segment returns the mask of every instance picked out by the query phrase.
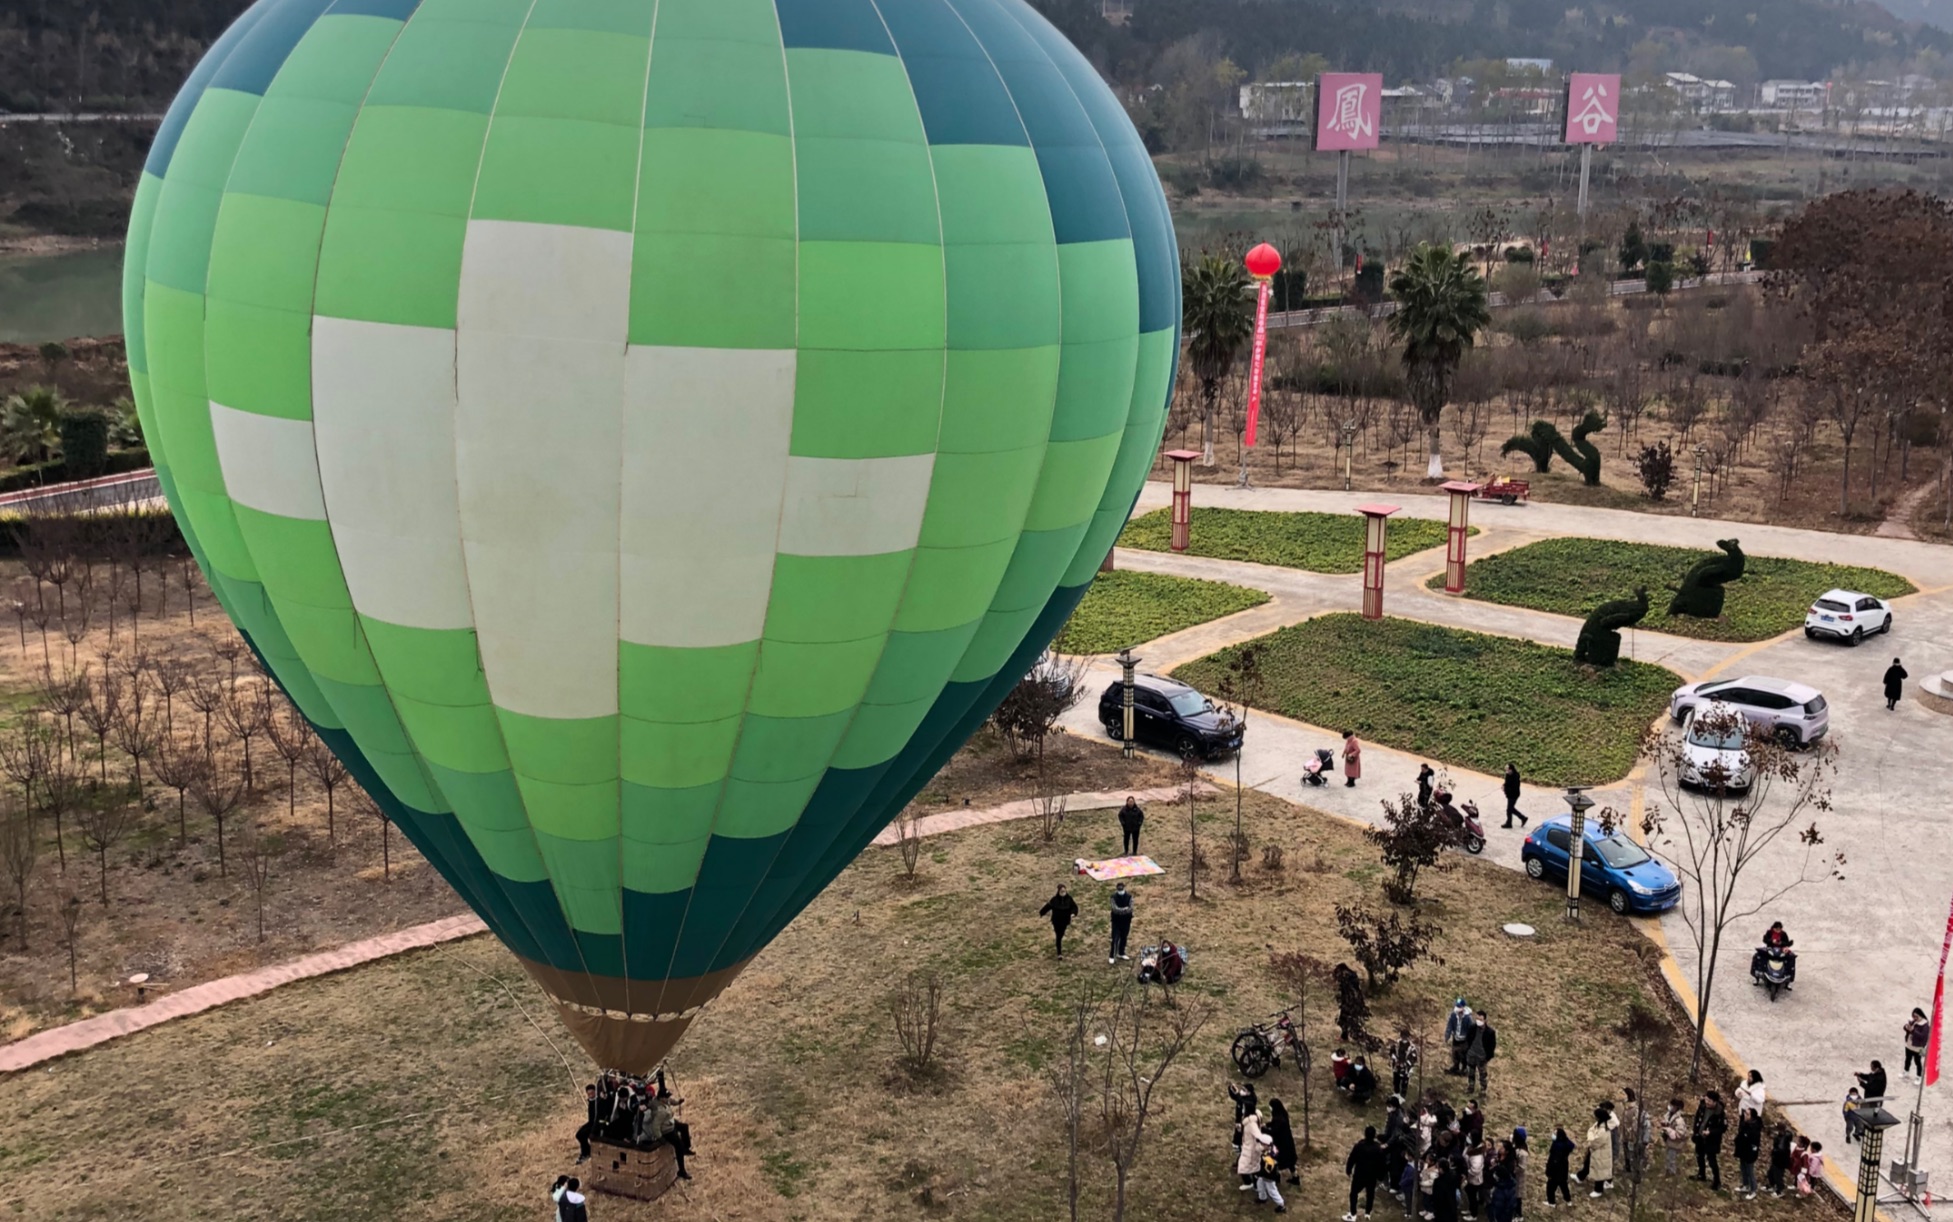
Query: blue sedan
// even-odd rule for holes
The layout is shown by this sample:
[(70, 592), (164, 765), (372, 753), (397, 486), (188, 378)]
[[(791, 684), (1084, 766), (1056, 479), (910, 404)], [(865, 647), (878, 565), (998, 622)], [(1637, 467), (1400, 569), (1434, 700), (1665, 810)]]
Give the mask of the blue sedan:
[[(1606, 833), (1595, 820), (1585, 823), (1581, 891), (1586, 896), (1605, 899), (1614, 912), (1622, 914), (1647, 914), (1663, 912), (1677, 904), (1681, 894), (1680, 882), (1669, 869), (1624, 835)], [(1570, 817), (1563, 815), (1542, 822), (1523, 841), (1521, 856), (1525, 872), (1532, 878), (1564, 883), (1567, 877), (1571, 838)]]

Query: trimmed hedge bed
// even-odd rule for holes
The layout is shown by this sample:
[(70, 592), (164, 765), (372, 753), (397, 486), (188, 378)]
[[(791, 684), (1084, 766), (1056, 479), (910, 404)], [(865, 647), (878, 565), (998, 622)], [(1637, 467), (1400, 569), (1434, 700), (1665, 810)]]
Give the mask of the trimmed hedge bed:
[(1139, 572), (1117, 571), (1100, 574), (1053, 645), (1058, 651), (1071, 654), (1100, 654), (1113, 652), (1269, 602), (1268, 593), (1226, 583)]
[[(1309, 512), (1290, 513), (1194, 507), (1191, 512), (1190, 556), (1253, 562), (1325, 573), (1361, 572), (1365, 521), (1360, 516)], [(1444, 545), (1447, 529), (1444, 523), (1419, 519), (1396, 519), (1390, 523), (1386, 545), (1387, 562)], [(1171, 511), (1163, 508), (1129, 521), (1118, 541), (1119, 546), (1162, 552), (1171, 550)]]

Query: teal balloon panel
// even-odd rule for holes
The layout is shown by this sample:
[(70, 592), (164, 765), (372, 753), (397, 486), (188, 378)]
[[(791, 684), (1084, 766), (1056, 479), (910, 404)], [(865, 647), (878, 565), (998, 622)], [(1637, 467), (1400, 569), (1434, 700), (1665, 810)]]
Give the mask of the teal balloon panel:
[(419, 848), (534, 973), (599, 1061), (642, 1068), (905, 804), (1035, 660), (1091, 580), (1152, 465), (1178, 353), (1178, 266), (1168, 211), (1150, 160), (1120, 105), (1087, 62), (1022, 0), (260, 0), (211, 48), (164, 120), (134, 200), (124, 292), (131, 382), (167, 497), (218, 598), (294, 702)]

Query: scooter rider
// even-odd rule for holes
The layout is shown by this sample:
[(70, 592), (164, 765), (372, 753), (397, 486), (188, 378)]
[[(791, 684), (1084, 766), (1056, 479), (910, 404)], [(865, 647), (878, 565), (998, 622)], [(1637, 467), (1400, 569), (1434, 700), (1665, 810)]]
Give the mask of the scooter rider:
[(1792, 947), (1794, 943), (1787, 933), (1781, 921), (1773, 922), (1762, 938), (1761, 944), (1752, 956), (1752, 976), (1760, 981), (1766, 960), (1774, 955), (1780, 955), (1783, 959), (1789, 980), (1795, 981), (1797, 956)]

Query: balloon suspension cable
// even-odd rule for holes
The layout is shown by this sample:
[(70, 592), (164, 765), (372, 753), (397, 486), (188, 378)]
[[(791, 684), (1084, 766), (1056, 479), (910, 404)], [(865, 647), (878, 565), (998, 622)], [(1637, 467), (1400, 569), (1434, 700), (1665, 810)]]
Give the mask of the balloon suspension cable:
[(431, 948), (441, 955), (465, 966), (499, 985), (524, 1017), (558, 1056), (562, 1063), (569, 1079), (571, 1092), (579, 1091), (579, 1078), (573, 1065), (556, 1042), (523, 1004), (510, 987), (501, 977), (454, 955), (438, 945)]

